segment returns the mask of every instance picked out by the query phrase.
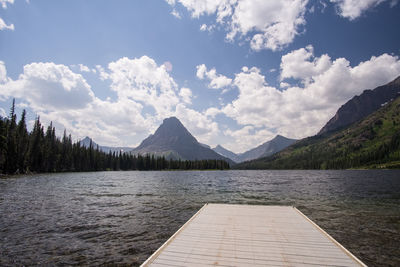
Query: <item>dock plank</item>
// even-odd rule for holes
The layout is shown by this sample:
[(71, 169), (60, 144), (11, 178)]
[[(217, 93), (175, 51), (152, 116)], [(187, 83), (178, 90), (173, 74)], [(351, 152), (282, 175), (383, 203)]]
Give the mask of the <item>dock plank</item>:
[(282, 206), (264, 206), (217, 204), (206, 204), (145, 262), (141, 266), (366, 266), (313, 222), (294, 207)]

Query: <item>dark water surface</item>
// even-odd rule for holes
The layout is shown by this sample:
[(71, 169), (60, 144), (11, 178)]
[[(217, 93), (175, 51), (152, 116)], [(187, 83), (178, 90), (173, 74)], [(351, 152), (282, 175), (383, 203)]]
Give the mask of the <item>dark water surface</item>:
[(193, 171), (171, 172), (107, 172), (50, 174), (13, 177), (0, 180), (0, 266), (32, 265), (139, 265), (203, 205), (208, 202), (277, 205), (292, 205), (297, 207), (369, 266), (400, 266), (400, 171)]

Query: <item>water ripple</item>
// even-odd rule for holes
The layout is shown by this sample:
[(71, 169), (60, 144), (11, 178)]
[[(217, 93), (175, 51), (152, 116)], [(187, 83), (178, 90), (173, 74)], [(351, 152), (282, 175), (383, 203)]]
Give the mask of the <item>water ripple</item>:
[(0, 266), (45, 265), (107, 265), (138, 266), (166, 240), (205, 203), (225, 203), (269, 205), (289, 205), (296, 206), (368, 265), (374, 266), (383, 265), (400, 266), (400, 192), (400, 171), (209, 171), (195, 172), (109, 172), (52, 174), (14, 177), (0, 180)]

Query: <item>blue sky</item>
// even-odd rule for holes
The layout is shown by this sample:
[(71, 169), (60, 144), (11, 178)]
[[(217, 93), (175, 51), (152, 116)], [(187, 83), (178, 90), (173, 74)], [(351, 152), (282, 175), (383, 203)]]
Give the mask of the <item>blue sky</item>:
[(315, 134), (344, 102), (365, 90), (386, 83), (400, 75), (400, 15), (400, 4), (392, 0), (296, 0), (274, 1), (240, 0), (184, 0), (90, 1), (0, 0), (0, 111), (4, 117), (8, 114), (12, 97), (16, 98), (18, 115), (24, 107), (31, 122), (38, 114), (45, 126), (52, 120), (60, 135), (65, 127), (75, 140), (88, 135), (102, 145), (135, 146), (157, 128), (164, 118), (176, 115), (199, 141), (212, 145), (220, 144), (236, 152), (242, 152), (266, 141), (279, 134), (294, 138), (300, 138)]

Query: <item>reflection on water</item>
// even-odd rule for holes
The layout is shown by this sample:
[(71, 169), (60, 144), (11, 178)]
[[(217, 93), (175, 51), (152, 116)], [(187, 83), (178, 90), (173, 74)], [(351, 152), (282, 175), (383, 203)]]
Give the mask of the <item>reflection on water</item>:
[(400, 265), (400, 171), (214, 171), (180, 172), (109, 172), (52, 174), (14, 177), (0, 180), (0, 266), (31, 265), (102, 265), (106, 264), (139, 265), (204, 204), (208, 202), (296, 206), (368, 265)]

